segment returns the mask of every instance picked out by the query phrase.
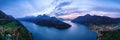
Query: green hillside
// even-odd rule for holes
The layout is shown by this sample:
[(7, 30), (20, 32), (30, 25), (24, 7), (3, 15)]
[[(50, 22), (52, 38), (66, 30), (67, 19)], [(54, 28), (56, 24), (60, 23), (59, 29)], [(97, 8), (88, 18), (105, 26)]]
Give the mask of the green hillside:
[(1, 11), (0, 12), (0, 40), (32, 40), (32, 37), (29, 31), (19, 22), (13, 18), (10, 17)]

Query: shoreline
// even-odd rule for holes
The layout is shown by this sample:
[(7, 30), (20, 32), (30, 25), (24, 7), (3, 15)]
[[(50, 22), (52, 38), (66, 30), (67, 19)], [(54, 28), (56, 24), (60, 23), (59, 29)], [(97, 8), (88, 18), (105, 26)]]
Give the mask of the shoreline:
[(104, 32), (110, 31), (114, 31), (119, 29), (118, 26), (99, 26), (93, 25), (88, 27), (93, 31), (97, 33), (97, 40), (103, 40), (101, 39), (102, 37)]

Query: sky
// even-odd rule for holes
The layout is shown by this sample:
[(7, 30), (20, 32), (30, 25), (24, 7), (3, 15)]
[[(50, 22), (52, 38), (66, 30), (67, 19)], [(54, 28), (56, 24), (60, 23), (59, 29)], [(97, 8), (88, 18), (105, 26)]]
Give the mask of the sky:
[(107, 16), (115, 18), (120, 18), (120, 0), (0, 0), (0, 10), (1, 10), (6, 13), (6, 14), (11, 15), (16, 18), (18, 18), (28, 16), (34, 16), (46, 14), (46, 15), (53, 16), (60, 18), (71, 18), (71, 19), (75, 18), (79, 16), (84, 16), (85, 14), (98, 15), (103, 16)]

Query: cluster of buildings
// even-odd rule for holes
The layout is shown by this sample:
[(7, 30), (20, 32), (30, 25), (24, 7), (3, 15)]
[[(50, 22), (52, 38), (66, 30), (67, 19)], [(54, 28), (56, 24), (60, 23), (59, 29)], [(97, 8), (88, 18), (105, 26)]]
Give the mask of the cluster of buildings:
[(98, 40), (101, 40), (101, 38), (103, 34), (103, 32), (108, 31), (113, 31), (119, 29), (120, 29), (120, 25), (116, 26), (111, 25), (107, 26), (104, 25), (100, 26), (92, 25), (90, 28), (97, 33), (97, 36)]

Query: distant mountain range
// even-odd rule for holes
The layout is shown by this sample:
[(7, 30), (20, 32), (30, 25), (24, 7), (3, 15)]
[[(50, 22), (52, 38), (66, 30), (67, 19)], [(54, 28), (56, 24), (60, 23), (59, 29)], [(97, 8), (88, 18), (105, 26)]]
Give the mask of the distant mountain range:
[(105, 25), (116, 24), (120, 23), (120, 18), (112, 18), (104, 16), (100, 16), (94, 15), (92, 16), (88, 14), (84, 16), (80, 16), (76, 18), (73, 20), (72, 21), (72, 22), (81, 24), (90, 25), (90, 24), (95, 25)]
[(40, 15), (36, 17), (28, 17), (22, 18), (18, 18), (18, 20), (23, 21), (33, 22), (33, 23), (43, 26), (54, 27), (58, 29), (65, 29), (70, 27), (72, 26), (66, 23), (61, 21), (54, 17), (50, 17), (46, 15)]

